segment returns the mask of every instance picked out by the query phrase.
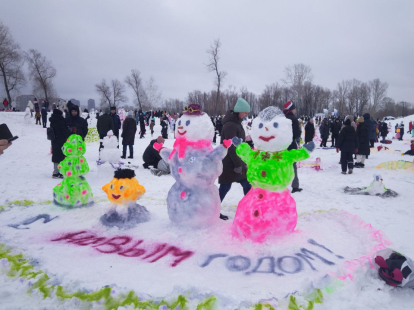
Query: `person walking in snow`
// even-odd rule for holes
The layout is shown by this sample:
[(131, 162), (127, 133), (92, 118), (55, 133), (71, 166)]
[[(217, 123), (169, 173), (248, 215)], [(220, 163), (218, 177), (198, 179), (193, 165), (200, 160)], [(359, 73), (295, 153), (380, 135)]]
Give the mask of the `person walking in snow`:
[(36, 121), (36, 126), (37, 124), (41, 125), (41, 115), (39, 109), (36, 109), (35, 117)]
[(327, 147), (327, 145), (326, 145), (329, 135), (329, 131), (328, 120), (325, 118), (322, 123), (319, 129), (321, 137), (321, 142), (320, 147)]
[(341, 129), (342, 125), (339, 119), (340, 118), (336, 118), (334, 122), (331, 125), (331, 129), (332, 139), (331, 137), (332, 142), (331, 147), (335, 147), (336, 143), (338, 139), (339, 133)]
[(155, 123), (155, 119), (153, 118), (152, 118), (149, 126), (150, 128), (151, 133), (151, 137), (153, 137)]
[[(251, 188), (251, 184), (247, 180), (246, 171), (247, 173), (247, 166), (236, 153), (236, 147), (233, 145), (228, 148), (228, 152), (222, 161), (223, 165), (223, 173), (219, 176), (218, 183), (220, 184), (219, 189), (220, 200), (223, 201), (226, 195), (231, 188), (232, 183), (238, 182), (242, 187), (245, 196)], [(237, 137), (245, 141), (245, 132), (242, 123), (243, 119), (247, 116), (250, 111), (250, 105), (243, 99), (239, 97), (233, 110), (228, 110), (222, 122), (223, 126), (221, 133), (221, 143), (222, 145), (224, 140), (230, 139)], [(220, 218), (223, 220), (229, 220), (228, 216), (224, 215), (220, 213)]]
[(127, 146), (129, 147), (129, 152), (130, 156), (128, 158), (134, 159), (133, 158), (134, 151), (133, 148), (135, 139), (135, 135), (137, 130), (137, 125), (135, 120), (134, 120), (132, 111), (129, 111), (126, 118), (123, 123), (122, 128), (123, 129), (122, 133), (122, 137), (123, 153), (121, 158), (125, 159), (126, 158)]
[(143, 138), (146, 132), (145, 123), (144, 114), (141, 112), (139, 116), (140, 133), (140, 139)]
[(403, 140), (404, 132), (404, 124), (402, 121), (399, 126), (400, 130), (400, 135), (399, 140), (401, 141)]
[(315, 132), (314, 121), (312, 117), (307, 123), (305, 126), (305, 144), (306, 144), (311, 141), (313, 141), (313, 139), (315, 135)]
[(380, 134), (382, 138), (382, 141), (380, 142), (385, 142), (385, 139), (388, 134), (388, 127), (386, 123), (384, 121), (381, 125), (379, 131), (380, 129)]
[(162, 119), (160, 120), (161, 128), (162, 126), (161, 132), (162, 136), (164, 139), (168, 139), (168, 128), (169, 126), (167, 117), (164, 115)]
[(358, 168), (363, 168), (365, 167), (364, 163), (367, 156), (370, 155), (369, 131), (369, 126), (368, 121), (369, 123), (370, 119), (368, 112), (362, 117), (358, 118), (357, 134), (359, 147), (358, 146), (357, 158), (357, 162), (355, 163), (355, 167)]
[(71, 133), (67, 128), (65, 123), (65, 119), (61, 110), (53, 109), (52, 115), (49, 119), (50, 124), (50, 128), (52, 128), (54, 135), (54, 140), (51, 141), (52, 149), (52, 161), (54, 165), (54, 168), (52, 176), (54, 178), (63, 178), (63, 175), (59, 173), (58, 164), (66, 158), (62, 151), (62, 147)]
[(47, 110), (45, 106), (43, 104), (42, 110), (41, 108), (41, 113), (43, 128), (46, 128), (47, 126)]
[(353, 154), (358, 153), (358, 139), (355, 130), (351, 125), (351, 120), (347, 119), (344, 123), (344, 127), (341, 131), (336, 144), (336, 148), (337, 152), (341, 151), (341, 156), (340, 163), (341, 161), (342, 174), (346, 174), (347, 169), (348, 167), (348, 174), (353, 174)]
[(118, 142), (119, 140), (119, 131), (121, 127), (121, 122), (120, 118), (116, 113), (116, 107), (111, 107), (110, 110), (110, 115), (112, 118), (114, 126), (114, 132), (113, 130), (115, 137), (116, 135)]
[[(112, 117), (110, 115), (110, 111), (109, 107), (107, 107), (104, 114), (100, 116), (99, 117), (97, 123), (97, 130), (101, 140), (103, 140), (103, 138), (107, 136), (108, 131), (112, 130), (113, 133), (114, 131), (114, 125)], [(100, 143), (99, 152), (103, 147), (104, 149), (103, 143), (102, 141)]]

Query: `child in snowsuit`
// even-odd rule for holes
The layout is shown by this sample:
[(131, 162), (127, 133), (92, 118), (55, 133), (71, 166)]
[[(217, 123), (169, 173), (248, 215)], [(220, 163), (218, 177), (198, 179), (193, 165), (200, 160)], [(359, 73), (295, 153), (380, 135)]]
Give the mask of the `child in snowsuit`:
[(410, 150), (405, 152), (404, 155), (407, 155), (414, 156), (414, 139), (411, 140), (411, 145)]
[(35, 116), (36, 120), (36, 126), (37, 124), (41, 125), (41, 121), (40, 117), (41, 119), (41, 115), (38, 108), (37, 110), (36, 108), (36, 112)]
[(352, 155), (358, 151), (358, 140), (357, 135), (355, 129), (351, 125), (350, 119), (347, 119), (344, 124), (345, 126), (341, 131), (339, 135), (336, 147), (338, 153), (340, 148), (341, 152), (341, 162), (342, 174), (346, 174), (347, 169), (348, 167), (348, 174), (352, 174), (353, 170), (353, 160)]

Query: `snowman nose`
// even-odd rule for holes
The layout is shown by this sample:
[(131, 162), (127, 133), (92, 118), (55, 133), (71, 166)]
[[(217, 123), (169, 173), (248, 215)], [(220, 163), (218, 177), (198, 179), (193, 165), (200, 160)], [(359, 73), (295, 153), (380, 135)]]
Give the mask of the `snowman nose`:
[(266, 131), (268, 131), (268, 129), (269, 128), (265, 127)]
[(178, 129), (183, 129), (183, 126), (179, 126)]

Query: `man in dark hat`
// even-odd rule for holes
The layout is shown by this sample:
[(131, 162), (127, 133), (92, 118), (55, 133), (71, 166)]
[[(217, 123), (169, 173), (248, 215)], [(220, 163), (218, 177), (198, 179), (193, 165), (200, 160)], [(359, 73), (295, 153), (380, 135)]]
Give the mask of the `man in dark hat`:
[(69, 116), (66, 120), (66, 125), (69, 130), (73, 133), (79, 135), (84, 139), (86, 136), (88, 132), (88, 125), (86, 120), (80, 116), (79, 106), (78, 106), (74, 104), (69, 108)]
[(113, 130), (115, 137), (116, 135), (118, 142), (119, 140), (119, 131), (121, 127), (121, 122), (119, 117), (116, 113), (116, 106), (115, 108), (114, 106), (110, 108), (110, 115), (112, 118), (114, 126), (114, 130)]
[[(107, 136), (108, 131), (112, 130), (114, 133), (114, 125), (112, 117), (110, 115), (110, 111), (109, 107), (107, 107), (104, 114), (99, 117), (97, 123), (97, 130), (100, 137), (100, 139), (102, 139), (106, 136)], [(100, 151), (102, 147), (103, 149), (103, 144), (101, 141), (99, 149)]]
[[(292, 130), (293, 134), (292, 141), (291, 145), (289, 146), (287, 150), (298, 149), (299, 145), (298, 146), (297, 141), (301, 141), (300, 140), (301, 133), (298, 120), (295, 115), (296, 111), (296, 108), (293, 102), (289, 101), (284, 104), (284, 107), (283, 111), (286, 117), (292, 121)], [(295, 176), (293, 181), (292, 184), (292, 193), (298, 192), (302, 191), (302, 188), (299, 188), (299, 180), (298, 178), (296, 162), (293, 164)]]

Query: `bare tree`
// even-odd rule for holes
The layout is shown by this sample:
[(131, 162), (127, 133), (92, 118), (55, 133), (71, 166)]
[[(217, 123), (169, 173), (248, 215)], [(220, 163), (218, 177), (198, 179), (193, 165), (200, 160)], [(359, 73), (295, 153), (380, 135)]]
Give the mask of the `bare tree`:
[(312, 72), (310, 67), (304, 64), (300, 63), (301, 64), (296, 64), (292, 66), (285, 67), (285, 79), (282, 80), (286, 85), (290, 87), (294, 97), (292, 98), (296, 104), (297, 109), (300, 110), (302, 106), (303, 101), (304, 85), (307, 82), (312, 82), (313, 76)]
[(140, 76), (140, 71), (135, 69), (131, 70), (131, 75), (127, 76), (125, 80), (125, 83), (133, 89), (139, 109), (142, 110), (144, 105), (148, 100), (143, 83), (143, 82)]
[(146, 107), (149, 108), (160, 108), (162, 105), (162, 95), (161, 91), (159, 91), (158, 87), (155, 83), (155, 79), (151, 76), (146, 82), (145, 88), (146, 98)]
[(369, 82), (370, 94), (371, 94), (370, 107), (370, 112), (374, 114), (379, 107), (386, 96), (387, 95), (388, 83), (384, 82), (381, 82), (378, 78)]
[(57, 97), (55, 90), (54, 91), (53, 79), (56, 75), (56, 70), (50, 61), (38, 51), (34, 49), (30, 49), (29, 52), (25, 53), (25, 57), (28, 62), (29, 66), (29, 76), (33, 83), (33, 92), (37, 93), (41, 92), (45, 100), (49, 100), (49, 98)]
[(109, 86), (106, 82), (104, 78), (101, 83), (95, 85), (95, 88), (100, 97), (101, 103), (101, 107), (108, 105), (109, 107), (113, 106), (117, 107), (119, 104), (127, 101), (127, 97), (124, 95), (125, 91), (125, 86), (120, 81), (116, 79), (111, 81), (111, 83)]
[(7, 27), (0, 22), (0, 76), (3, 80), (3, 84), (6, 94), (7, 98), (10, 103), (12, 102), (12, 94), (13, 92), (17, 94), (20, 88), (22, 88), (26, 84), (26, 80), (23, 73), (22, 68), (24, 61), (24, 59), (21, 54), (20, 47), (13, 39), (8, 27)]
[(220, 94), (221, 86), (225, 77), (226, 77), (227, 73), (219, 70), (219, 59), (220, 61), (219, 53), (221, 45), (220, 39), (216, 39), (210, 47), (206, 52), (209, 56), (208, 62), (206, 66), (209, 72), (215, 72), (216, 77), (215, 78), (215, 86), (217, 87), (215, 99), (213, 109), (213, 114), (216, 114), (219, 108), (220, 104)]

